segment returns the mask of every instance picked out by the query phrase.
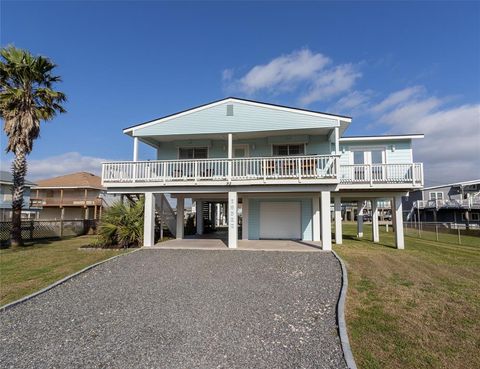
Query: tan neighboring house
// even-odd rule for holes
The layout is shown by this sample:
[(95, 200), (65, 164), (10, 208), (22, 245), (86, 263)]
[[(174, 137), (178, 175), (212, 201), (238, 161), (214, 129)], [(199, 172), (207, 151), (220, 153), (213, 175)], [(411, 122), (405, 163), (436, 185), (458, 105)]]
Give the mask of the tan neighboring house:
[(46, 220), (60, 220), (99, 219), (106, 205), (105, 196), (105, 190), (102, 186), (100, 177), (88, 172), (79, 172), (52, 178), (37, 181), (35, 186), (31, 188), (31, 205), (43, 208), (37, 215), (37, 219)]

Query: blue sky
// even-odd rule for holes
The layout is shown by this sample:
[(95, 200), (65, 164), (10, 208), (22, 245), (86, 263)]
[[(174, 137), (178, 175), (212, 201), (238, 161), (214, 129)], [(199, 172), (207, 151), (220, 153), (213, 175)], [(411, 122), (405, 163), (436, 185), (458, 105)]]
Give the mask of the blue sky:
[[(65, 81), (57, 87), (68, 95), (67, 113), (43, 125), (41, 137), (35, 144), (30, 160), (30, 178), (41, 178), (78, 170), (98, 171), (98, 164), (104, 159), (131, 160), (132, 141), (120, 131), (125, 127), (230, 95), (354, 116), (348, 134), (425, 133), (427, 138), (416, 143), (416, 161), (426, 162), (426, 179), (429, 184), (480, 177), (480, 6), (478, 2), (408, 2), (392, 3), (264, 2), (260, 3), (210, 2), (187, 3), (106, 1), (94, 2), (53, 1), (49, 2), (1, 1), (1, 45), (12, 44), (49, 57), (58, 65), (58, 73)], [(6, 168), (11, 157), (1, 153), (2, 167)], [(151, 158), (149, 148), (142, 148), (141, 158)], [(3, 150), (6, 138), (2, 131), (1, 144)]]

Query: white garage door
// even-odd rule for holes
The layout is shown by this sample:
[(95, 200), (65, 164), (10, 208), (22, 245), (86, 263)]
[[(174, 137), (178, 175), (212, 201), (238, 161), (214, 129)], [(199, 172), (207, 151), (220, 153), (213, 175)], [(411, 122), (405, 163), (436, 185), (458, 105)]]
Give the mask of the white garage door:
[(260, 202), (260, 238), (265, 239), (301, 239), (301, 206), (300, 202)]

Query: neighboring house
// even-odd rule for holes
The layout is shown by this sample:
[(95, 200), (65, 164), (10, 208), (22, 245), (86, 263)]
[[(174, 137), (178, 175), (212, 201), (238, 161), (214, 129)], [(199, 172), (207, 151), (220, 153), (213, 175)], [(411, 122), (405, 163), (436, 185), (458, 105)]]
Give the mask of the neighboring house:
[[(423, 187), (423, 165), (413, 162), (412, 140), (424, 136), (419, 134), (403, 135), (346, 137), (345, 132), (352, 121), (349, 117), (235, 98), (227, 98), (124, 129), (123, 132), (133, 138), (133, 161), (102, 163), (102, 183), (111, 194), (145, 193), (144, 246), (154, 245), (155, 210), (177, 238), (184, 238), (184, 217), (175, 217), (175, 213), (182, 214), (186, 197), (197, 202), (197, 209), (211, 209), (197, 214), (197, 234), (203, 233), (205, 219), (214, 220), (219, 206), (205, 207), (204, 203), (227, 204), (228, 246), (234, 248), (240, 235), (244, 240), (273, 239), (295, 239), (309, 241), (321, 241), (324, 249), (331, 250), (331, 200), (334, 204), (335, 224), (335, 242), (342, 243), (341, 202), (358, 202), (363, 210), (365, 200), (372, 201), (374, 214), (378, 215), (378, 201), (392, 200), (397, 248), (404, 248), (402, 209), (402, 197), (411, 190)], [(156, 149), (157, 157), (147, 161), (138, 161), (138, 147), (140, 142)], [(374, 241), (378, 242), (378, 217), (374, 217), (373, 226)], [(165, 194), (177, 200), (177, 212), (172, 210)], [(361, 236), (363, 218), (359, 216), (358, 221)]]
[(46, 220), (61, 220), (99, 219), (106, 204), (106, 190), (101, 184), (101, 178), (93, 174), (86, 172), (78, 172), (70, 174), (52, 178), (37, 181), (37, 185), (32, 187), (32, 196), (31, 201), (33, 205), (41, 206), (42, 210), (38, 214), (37, 219)]
[(425, 222), (449, 222), (459, 224), (480, 224), (480, 179), (468, 181), (429, 187), (423, 189), (410, 192), (408, 197), (404, 198), (404, 203), (405, 209), (408, 213), (407, 219), (411, 221), (419, 220)]
[[(11, 173), (6, 171), (0, 171), (0, 221), (6, 221), (11, 220), (12, 214), (12, 200), (13, 178)], [(35, 185), (34, 183), (27, 180), (25, 180), (25, 187), (24, 192), (22, 214), (22, 218), (29, 219), (35, 217), (35, 214), (41, 209), (35, 206), (31, 207), (30, 205), (31, 187)]]

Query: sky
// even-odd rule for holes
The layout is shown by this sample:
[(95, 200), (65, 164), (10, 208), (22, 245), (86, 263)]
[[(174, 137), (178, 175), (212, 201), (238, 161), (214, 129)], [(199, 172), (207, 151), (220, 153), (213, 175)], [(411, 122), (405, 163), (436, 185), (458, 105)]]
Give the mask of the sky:
[[(0, 7), (0, 41), (2, 46), (10, 44), (50, 58), (58, 65), (56, 71), (64, 81), (56, 87), (67, 94), (66, 113), (42, 124), (41, 133), (29, 158), (29, 179), (39, 179), (81, 170), (99, 173), (101, 161), (110, 160), (131, 160), (133, 141), (121, 132), (123, 128), (228, 96), (234, 96), (352, 116), (352, 123), (346, 135), (425, 133), (425, 138), (414, 143), (414, 161), (424, 162), (426, 184), (431, 185), (480, 178), (480, 2), (249, 2), (69, 1), (1, 1)], [(1, 167), (8, 170), (12, 156), (5, 154), (6, 135), (1, 131)], [(154, 159), (153, 151), (141, 144), (140, 159)]]

